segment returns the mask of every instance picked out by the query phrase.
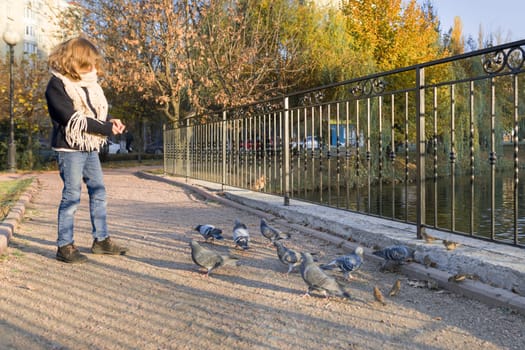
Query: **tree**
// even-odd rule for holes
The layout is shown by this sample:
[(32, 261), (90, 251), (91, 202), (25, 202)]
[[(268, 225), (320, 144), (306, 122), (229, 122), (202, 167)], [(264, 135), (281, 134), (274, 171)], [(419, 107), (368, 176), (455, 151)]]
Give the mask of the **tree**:
[(454, 24), (451, 30), (450, 39), (450, 48), (451, 53), (455, 55), (464, 53), (465, 45), (465, 41), (463, 35), (463, 25), (461, 20), (459, 16), (454, 16)]
[(152, 1), (140, 0), (117, 0), (113, 1), (91, 0), (83, 0), (82, 4), (84, 9), (84, 28), (102, 50), (108, 63), (108, 73), (106, 77), (107, 84), (118, 92), (140, 92), (142, 100), (153, 100), (169, 121), (176, 122), (180, 117), (181, 92), (187, 85), (185, 74), (187, 61), (185, 61), (187, 41), (186, 5), (186, 1), (156, 0)]
[(39, 149), (40, 145), (38, 139), (42, 131), (50, 131), (50, 119), (47, 113), (47, 105), (44, 94), (50, 76), (47, 70), (47, 62), (43, 60), (36, 55), (31, 55), (21, 60), (16, 73), (17, 82), (15, 112), (16, 110), (16, 127), (19, 132), (19, 149), (26, 149), (23, 153), (25, 159), (21, 159), (24, 166), (33, 169), (35, 165), (34, 151)]
[[(49, 130), (50, 124), (44, 94), (47, 82), (49, 79), (46, 62), (35, 55), (31, 55), (15, 61), (13, 69), (14, 88), (13, 97), (13, 111), (15, 130), (15, 141), (17, 148), (17, 159), (18, 167), (33, 169), (36, 164), (36, 159), (34, 153), (39, 147), (38, 138), (42, 131)], [(2, 146), (2, 154), (6, 153), (9, 128), (8, 124), (9, 120), (9, 91), (8, 64), (7, 61), (1, 65), (0, 72), (0, 76), (5, 76), (7, 79), (1, 79), (0, 88), (0, 100), (6, 102), (1, 104), (1, 113), (2, 117), (7, 117), (1, 121), (5, 126), (5, 148)]]
[(440, 56), (438, 22), (429, 3), (423, 6), (418, 5), (416, 0), (405, 2), (401, 0), (349, 0), (343, 2), (342, 9), (347, 18), (347, 29), (354, 39), (355, 49), (373, 58), (376, 63), (377, 70), (389, 70), (435, 59)]

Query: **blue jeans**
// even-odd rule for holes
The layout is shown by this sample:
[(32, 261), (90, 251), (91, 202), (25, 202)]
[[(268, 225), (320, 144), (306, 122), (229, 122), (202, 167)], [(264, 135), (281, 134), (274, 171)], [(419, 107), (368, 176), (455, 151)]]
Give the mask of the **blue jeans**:
[(58, 212), (58, 236), (57, 243), (59, 247), (72, 243), (74, 243), (73, 232), (74, 234), (74, 217), (80, 202), (82, 181), (86, 184), (89, 197), (89, 206), (92, 229), (92, 234), (94, 239), (102, 240), (108, 237), (106, 218), (106, 214), (107, 202), (102, 170), (99, 158), (98, 152), (83, 152), (79, 151), (71, 152), (64, 152), (58, 151), (58, 164), (60, 175), (64, 185), (62, 192), (62, 196)]

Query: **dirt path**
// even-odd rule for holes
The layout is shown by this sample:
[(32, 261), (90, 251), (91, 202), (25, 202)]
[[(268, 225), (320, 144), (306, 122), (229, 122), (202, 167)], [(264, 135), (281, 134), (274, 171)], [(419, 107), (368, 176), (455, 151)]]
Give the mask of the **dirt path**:
[[(110, 230), (114, 238), (130, 247), (130, 253), (126, 257), (96, 256), (88, 253), (91, 241), (87, 201), (87, 193), (83, 193), (81, 208), (77, 213), (76, 243), (89, 256), (89, 262), (82, 265), (69, 265), (55, 261), (56, 213), (61, 186), (57, 173), (40, 174), (41, 190), (27, 209), (25, 220), (17, 230), (6, 255), (0, 257), (0, 349), (332, 349), (525, 349), (525, 318), (508, 310), (493, 308), (445, 291), (416, 287), (402, 275), (379, 272), (376, 264), (366, 262), (353, 281), (345, 283), (354, 300), (326, 299), (318, 297), (303, 298), (306, 286), (299, 274), (282, 275), (288, 269), (277, 260), (275, 250), (267, 245), (258, 231), (259, 217), (236, 209), (198, 198), (193, 194), (168, 184), (136, 177), (130, 170), (108, 170), (105, 177), (109, 196), (108, 210)], [(206, 280), (190, 259), (189, 239), (201, 237), (191, 230), (198, 223), (211, 223), (224, 229), (226, 240), (209, 247), (224, 252), (232, 248), (231, 229), (236, 218), (248, 224), (252, 238), (252, 250), (234, 253), (241, 256), (240, 266), (221, 267)], [(318, 259), (323, 262), (346, 251), (294, 230), (289, 245), (295, 249), (321, 252)], [(402, 290), (384, 306), (374, 301), (372, 290), (376, 284), (386, 294), (397, 278), (402, 280)]]

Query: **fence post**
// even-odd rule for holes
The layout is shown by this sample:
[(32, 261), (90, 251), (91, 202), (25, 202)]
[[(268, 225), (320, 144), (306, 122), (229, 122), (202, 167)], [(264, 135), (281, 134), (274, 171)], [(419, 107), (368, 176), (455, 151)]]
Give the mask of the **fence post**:
[(423, 67), (416, 67), (416, 109), (418, 114), (416, 118), (416, 146), (417, 158), (416, 156), (417, 166), (416, 184), (417, 190), (417, 223), (417, 238), (421, 239), (425, 233), (426, 215), (426, 197), (425, 174), (425, 162), (426, 148), (425, 125), (425, 72)]
[(290, 127), (289, 124), (289, 98), (285, 96), (284, 103), (284, 130), (283, 135), (284, 137), (282, 146), (284, 151), (283, 164), (282, 168), (284, 172), (284, 205), (287, 206), (290, 204), (290, 152), (289, 143), (290, 145), (289, 132)]
[(221, 191), (224, 191), (224, 187), (226, 180), (226, 163), (227, 141), (226, 119), (227, 116), (226, 111), (223, 111), (222, 122), (222, 178)]
[(163, 173), (166, 174), (167, 172), (167, 156), (166, 134), (166, 124), (164, 123), (162, 124), (163, 134)]
[(191, 165), (190, 158), (190, 153), (191, 155), (190, 148), (190, 119), (188, 119), (190, 118), (186, 119), (186, 167), (186, 182), (188, 181), (190, 174), (190, 163)]

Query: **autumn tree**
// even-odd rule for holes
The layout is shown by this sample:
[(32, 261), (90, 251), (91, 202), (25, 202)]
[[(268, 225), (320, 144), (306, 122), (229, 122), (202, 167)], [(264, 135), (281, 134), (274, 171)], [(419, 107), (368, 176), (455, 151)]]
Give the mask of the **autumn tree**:
[(463, 25), (460, 16), (454, 16), (454, 22), (453, 26), (450, 30), (449, 49), (451, 53), (455, 55), (464, 53), (465, 47), (465, 41), (463, 33)]
[(345, 0), (342, 6), (343, 13), (347, 16), (347, 29), (354, 39), (354, 49), (373, 58), (376, 63), (377, 71), (389, 70), (435, 59), (440, 56), (439, 42), (438, 20), (435, 16), (429, 3), (423, 6), (419, 5), (416, 0), (405, 1), (399, 0)]
[[(47, 107), (44, 95), (45, 90), (49, 77), (45, 60), (41, 59), (36, 55), (30, 55), (16, 60), (13, 69), (14, 88), (13, 95), (13, 111), (15, 130), (15, 141), (17, 148), (17, 164), (19, 168), (33, 169), (37, 163), (37, 159), (34, 152), (39, 149), (39, 137), (42, 133), (47, 135), (50, 129), (50, 122), (47, 112)], [(2, 118), (1, 122), (5, 131), (5, 144), (2, 142), (1, 152), (3, 156), (7, 150), (7, 137), (9, 128), (8, 124), (9, 91), (8, 66), (7, 62), (0, 65), (0, 76), (5, 76), (7, 79), (1, 79), (0, 87), (1, 115), (7, 118)]]
[(91, 0), (81, 1), (84, 11), (83, 17), (85, 32), (93, 38), (102, 50), (108, 63), (108, 73), (105, 78), (108, 85), (118, 92), (139, 92), (143, 100), (153, 100), (169, 121), (176, 122), (180, 116), (181, 92), (186, 88), (187, 82), (185, 78), (186, 64), (187, 26), (185, 13), (186, 9), (186, 1), (156, 0), (152, 1), (140, 0), (117, 0), (113, 1)]
[(300, 79), (304, 75), (307, 63), (298, 60), (299, 42), (295, 39), (300, 31), (308, 28), (309, 23), (304, 22), (300, 25), (298, 19), (301, 15), (299, 2), (286, 0), (244, 0), (240, 1), (213, 1), (192, 3), (189, 9), (192, 32), (196, 34), (189, 50), (189, 75), (192, 81), (192, 91), (195, 97), (194, 104), (201, 111), (210, 106), (221, 108), (244, 104), (259, 100), (280, 96), (297, 87)]

